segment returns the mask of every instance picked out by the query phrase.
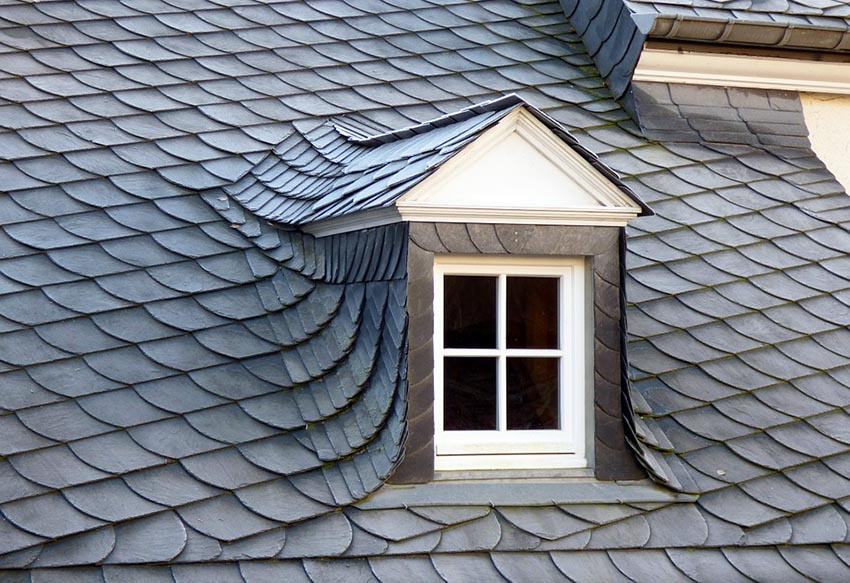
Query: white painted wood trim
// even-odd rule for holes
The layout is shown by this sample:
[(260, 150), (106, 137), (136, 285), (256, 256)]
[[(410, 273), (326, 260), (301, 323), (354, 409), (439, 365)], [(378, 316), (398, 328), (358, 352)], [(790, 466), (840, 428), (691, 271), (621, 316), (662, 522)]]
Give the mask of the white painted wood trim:
[(796, 59), (653, 49), (643, 49), (632, 80), (641, 81), (770, 89), (840, 94), (850, 94), (850, 63), (825, 62)]
[(403, 220), (398, 210), (393, 207), (367, 210), (340, 217), (312, 222), (301, 226), (303, 231), (316, 237), (320, 237), (349, 232), (400, 222)]
[[(579, 258), (547, 258), (476, 256), (452, 254), (434, 258), (434, 391), (436, 470), (531, 469), (576, 468), (586, 467), (585, 440), (585, 326), (584, 283), (585, 261)], [(445, 431), (443, 425), (443, 356), (473, 356), (482, 355), (498, 357), (498, 429), (493, 431)], [(497, 329), (497, 347), (493, 349), (447, 349), (443, 347), (443, 278), (447, 274), (490, 275), (498, 278)], [(555, 430), (511, 431), (506, 430), (506, 359), (510, 356), (559, 357), (559, 416), (562, 428)], [(533, 275), (559, 278), (559, 349), (508, 349), (503, 341), (506, 322), (505, 280), (510, 275)]]
[(533, 209), (514, 207), (452, 207), (438, 206), (408, 202), (399, 202), (398, 209), (404, 221), (515, 224), (581, 225), (616, 226), (625, 226), (642, 212), (639, 208), (628, 207), (584, 208), (567, 209), (559, 208)]

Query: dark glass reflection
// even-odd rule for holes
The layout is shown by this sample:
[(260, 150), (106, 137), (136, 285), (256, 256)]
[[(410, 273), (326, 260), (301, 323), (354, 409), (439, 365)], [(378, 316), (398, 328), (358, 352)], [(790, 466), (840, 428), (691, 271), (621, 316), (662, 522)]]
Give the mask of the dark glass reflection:
[(444, 430), (497, 430), (497, 387), (496, 383), (497, 367), (497, 359), (486, 357), (445, 357), (444, 362)]
[(447, 275), (444, 279), (444, 346), (448, 348), (496, 348), (497, 286), (497, 278), (488, 276), (461, 276)]
[(558, 413), (559, 406), (558, 393), (558, 358), (531, 358), (509, 357), (507, 361), (507, 429), (515, 430), (559, 429)]
[(558, 290), (559, 282), (558, 278), (533, 277), (507, 277), (507, 348), (558, 349)]

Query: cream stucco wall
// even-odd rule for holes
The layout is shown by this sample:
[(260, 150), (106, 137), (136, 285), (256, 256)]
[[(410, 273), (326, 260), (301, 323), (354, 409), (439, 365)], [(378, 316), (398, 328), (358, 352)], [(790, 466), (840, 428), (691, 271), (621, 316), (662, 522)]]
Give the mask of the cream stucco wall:
[(814, 94), (801, 94), (804, 116), (808, 127), (813, 148), (817, 154), (848, 192), (850, 192), (850, 95)]

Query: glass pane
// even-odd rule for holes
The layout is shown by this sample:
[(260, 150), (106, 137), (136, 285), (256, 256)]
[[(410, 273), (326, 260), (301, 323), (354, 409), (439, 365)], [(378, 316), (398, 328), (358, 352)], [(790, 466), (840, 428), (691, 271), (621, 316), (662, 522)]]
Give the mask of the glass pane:
[(509, 430), (559, 429), (559, 391), (558, 358), (531, 358), (509, 357), (507, 361), (507, 425)]
[(496, 326), (497, 278), (486, 276), (459, 276), (447, 275), (444, 279), (444, 348), (496, 348)]
[(497, 430), (497, 390), (496, 386), (497, 366), (497, 359), (486, 357), (445, 357), (444, 362), (444, 430)]
[(533, 277), (507, 277), (507, 348), (539, 348), (558, 349), (558, 290), (559, 282), (558, 278)]

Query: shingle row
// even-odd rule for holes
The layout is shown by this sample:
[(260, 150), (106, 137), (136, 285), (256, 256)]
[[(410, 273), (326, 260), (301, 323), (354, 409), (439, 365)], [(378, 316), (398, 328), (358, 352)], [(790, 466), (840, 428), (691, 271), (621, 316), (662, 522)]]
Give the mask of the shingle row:
[(590, 582), (598, 580), (648, 582), (663, 576), (665, 581), (763, 581), (767, 580), (800, 581), (816, 580), (827, 582), (843, 580), (847, 572), (847, 551), (841, 546), (817, 546), (798, 548), (768, 546), (761, 549), (739, 549), (731, 548), (628, 552), (618, 551), (498, 552), (468, 556), (445, 554), (420, 555), (411, 558), (376, 557), (368, 559), (349, 558), (266, 561), (243, 560), (229, 565), (179, 565), (168, 567), (109, 566), (58, 570), (46, 566), (28, 573), (7, 571), (2, 574), (15, 582), (74, 580), (86, 583), (90, 581), (175, 581), (214, 580), (229, 583), (249, 583), (280, 579), (305, 583), (354, 578), (359, 581), (396, 581), (403, 578), (419, 582), (466, 581), (474, 577), (489, 581), (524, 582), (529, 573), (536, 573), (550, 581)]

